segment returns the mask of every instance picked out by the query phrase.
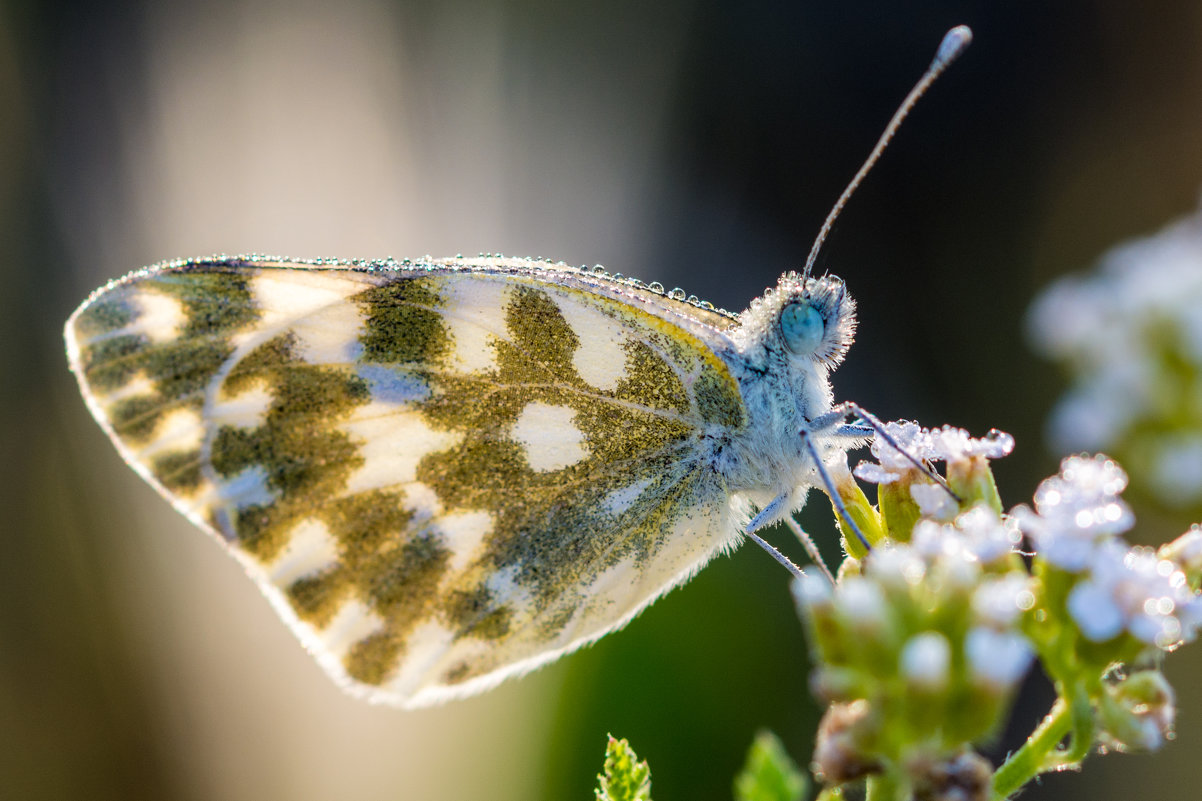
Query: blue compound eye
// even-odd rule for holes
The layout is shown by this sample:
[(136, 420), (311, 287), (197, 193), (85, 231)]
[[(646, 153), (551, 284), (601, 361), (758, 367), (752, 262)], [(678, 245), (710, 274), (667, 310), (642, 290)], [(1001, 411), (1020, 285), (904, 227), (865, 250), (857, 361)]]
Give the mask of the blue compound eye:
[(788, 305), (782, 310), (780, 318), (780, 327), (786, 347), (796, 355), (807, 355), (816, 351), (823, 338), (825, 325), (821, 314), (812, 306), (807, 303), (797, 302)]

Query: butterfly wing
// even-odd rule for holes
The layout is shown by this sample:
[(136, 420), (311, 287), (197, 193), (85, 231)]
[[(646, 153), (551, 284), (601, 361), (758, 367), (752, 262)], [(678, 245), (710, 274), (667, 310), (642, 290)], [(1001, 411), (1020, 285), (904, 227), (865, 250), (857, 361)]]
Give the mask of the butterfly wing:
[(352, 692), (397, 705), (416, 706), (474, 692), (537, 666), (612, 630), (694, 571), (735, 538), (726, 486), (714, 466), (725, 440), (747, 423), (737, 385), (715, 350), (732, 318), (594, 273), (521, 260), (340, 264), (218, 257), (149, 268), (99, 290), (70, 318), (66, 332), (69, 356), (90, 409), (129, 463), (190, 519), (225, 543), (331, 675)]

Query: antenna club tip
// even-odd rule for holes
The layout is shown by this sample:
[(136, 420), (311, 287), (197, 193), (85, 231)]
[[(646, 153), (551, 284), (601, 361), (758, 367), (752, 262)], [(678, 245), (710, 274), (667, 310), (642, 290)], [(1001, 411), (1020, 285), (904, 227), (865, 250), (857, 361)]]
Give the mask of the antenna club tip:
[(973, 37), (971, 29), (964, 24), (953, 28), (946, 33), (937, 51), (932, 67), (944, 68), (961, 55), (971, 42)]

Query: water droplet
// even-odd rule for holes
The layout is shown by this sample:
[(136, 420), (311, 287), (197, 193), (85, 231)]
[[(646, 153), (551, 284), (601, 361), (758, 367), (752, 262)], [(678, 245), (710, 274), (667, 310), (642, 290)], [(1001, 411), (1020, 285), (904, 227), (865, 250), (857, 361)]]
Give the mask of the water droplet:
[(661, 294), (665, 293), (664, 286), (659, 282), (655, 281), (650, 283), (647, 288), (652, 291)]
[(689, 295), (685, 302), (695, 305), (699, 305), (700, 299), (695, 295)]
[(716, 309), (711, 302), (707, 301), (703, 301), (699, 304), (701, 308), (712, 311)]
[(671, 290), (668, 294), (669, 297), (675, 300), (682, 301), (686, 298), (686, 292), (682, 288), (676, 287)]

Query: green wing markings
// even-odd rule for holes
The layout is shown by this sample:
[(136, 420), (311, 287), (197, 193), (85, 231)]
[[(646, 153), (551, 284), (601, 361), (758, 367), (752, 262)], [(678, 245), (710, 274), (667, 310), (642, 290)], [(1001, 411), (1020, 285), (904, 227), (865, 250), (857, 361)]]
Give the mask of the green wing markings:
[(259, 318), (249, 286), (249, 278), (256, 270), (236, 266), (206, 265), (204, 269), (161, 273), (149, 282), (165, 294), (176, 298), (186, 307), (185, 323), (180, 335), (181, 339), (218, 334), (229, 334), (243, 330), (257, 322)]
[(733, 430), (741, 429), (745, 424), (745, 411), (742, 400), (733, 384), (714, 371), (708, 369), (699, 376), (693, 387), (693, 392), (699, 412), (706, 422)]
[(130, 306), (126, 293), (121, 289), (116, 289), (96, 298), (83, 309), (74, 321), (75, 334), (82, 339), (90, 340), (111, 335), (115, 332), (130, 326), (136, 319), (135, 310)]
[(579, 345), (579, 337), (568, 323), (559, 307), (546, 292), (528, 287), (517, 287), (506, 311), (506, 328), (512, 340), (498, 343), (498, 372), (506, 383), (557, 384), (583, 389), (588, 386), (577, 374), (571, 362), (572, 356)]
[(368, 290), (355, 297), (364, 310), (365, 324), (360, 340), (365, 349), (361, 361), (384, 364), (401, 363), (436, 364), (449, 348), (449, 340), (439, 309), (443, 303), (431, 278), (407, 278)]
[[(168, 491), (185, 498), (194, 494), (203, 486), (202, 461), (199, 443), (186, 435), (199, 430), (204, 390), (233, 351), (230, 338), (254, 323), (259, 316), (249, 289), (246, 271), (230, 265), (206, 271), (150, 272), (139, 279), (118, 283), (86, 305), (73, 319), (73, 335), (81, 345), (77, 370), (103, 410), (113, 433)], [(187, 412), (187, 424), (158, 440), (164, 422), (175, 412)], [(167, 311), (168, 320), (155, 318), (155, 308)]]
[(450, 552), (432, 532), (413, 527), (412, 514), (403, 508), (401, 495), (392, 492), (371, 491), (336, 500), (320, 516), (338, 545), (339, 561), (322, 571), (299, 578), (287, 588), (286, 595), (300, 618), (320, 629), (326, 627), (350, 597), (362, 602), (382, 619), (384, 627), (354, 645), (343, 660), (348, 675), (366, 684), (378, 684), (387, 679), (402, 655), (406, 636), (417, 623), (433, 616), (439, 585), (446, 573)]
[[(496, 342), (496, 370), (481, 376), (431, 377), (435, 396), (419, 405), (432, 424), (464, 432), (463, 443), (447, 451), (428, 455), (419, 462), (418, 479), (430, 485), (448, 508), (487, 509), (496, 520), (481, 565), (487, 573), (516, 566), (518, 584), (532, 588), (544, 604), (578, 583), (592, 555), (610, 553), (610, 560), (619, 560), (626, 547), (614, 547), (614, 539), (645, 540), (642, 530), (613, 532), (613, 521), (594, 511), (605, 494), (628, 483), (639, 459), (639, 470), (668, 468), (685, 454), (694, 428), (674, 414), (663, 416), (656, 411), (686, 413), (689, 400), (676, 371), (662, 356), (640, 341), (626, 347), (627, 376), (612, 393), (594, 389), (579, 377), (571, 360), (580, 341), (553, 298), (540, 288), (520, 287), (515, 290), (506, 315), (507, 338)], [(587, 446), (584, 459), (559, 470), (539, 471), (528, 466), (522, 447), (505, 433), (525, 407), (535, 402), (570, 409)]]
[(338, 545), (339, 559), (337, 564), (316, 574), (300, 577), (288, 587), (287, 594), (300, 618), (321, 629), (328, 624), (346, 598), (358, 587), (368, 587), (371, 583), (371, 576), (381, 571), (372, 567), (379, 554), (390, 549), (405, 539), (412, 523), (412, 513), (403, 508), (401, 495), (393, 492), (373, 490), (334, 500), (322, 510), (321, 519)]
[[(258, 317), (244, 272), (233, 267), (208, 271), (163, 272), (129, 285), (121, 285), (83, 310), (75, 321), (79, 336), (91, 340), (81, 351), (81, 365), (87, 385), (101, 395), (117, 391), (142, 374), (153, 384), (153, 393), (119, 400), (107, 412), (116, 436), (135, 448), (148, 442), (167, 412), (187, 405), (199, 409), (205, 387), (233, 352), (230, 336), (253, 324)], [(147, 332), (120, 333), (124, 328), (138, 325), (137, 299), (149, 295), (159, 295), (178, 302), (181, 319), (179, 333), (166, 342), (152, 342)]]
[(286, 597), (299, 618), (319, 629), (325, 628), (335, 616), (353, 589), (351, 578), (341, 563), (312, 574), (306, 575), (293, 581), (285, 590)]
[[(149, 341), (144, 335), (126, 334), (106, 337), (88, 346), (82, 355), (84, 374), (90, 386), (99, 393), (106, 394), (117, 390), (132, 380), (148, 361), (145, 354)], [(80, 318), (83, 323), (93, 323), (86, 328), (97, 328), (100, 322), (91, 317), (94, 306), (88, 309)], [(113, 301), (106, 306), (116, 305)]]
[(151, 458), (151, 470), (158, 481), (169, 491), (184, 496), (192, 495), (200, 488), (203, 478), (202, 469), (203, 461), (199, 449), (172, 450)]
[[(463, 433), (461, 441), (447, 450), (425, 455), (418, 464), (417, 479), (432, 488), (445, 509), (488, 510), (494, 522), (482, 552), (441, 605), (441, 616), (459, 636), (492, 641), (520, 635), (552, 642), (587, 600), (581, 590), (605, 570), (633, 556), (637, 565), (652, 560), (672, 533), (683, 509), (723, 495), (698, 458), (697, 430), (704, 417), (692, 406), (683, 375), (707, 373), (697, 356), (657, 332), (641, 329), (614, 356), (625, 360), (625, 376), (612, 391), (600, 390), (583, 381), (572, 361), (581, 340), (561, 311), (555, 290), (520, 285), (514, 288), (506, 310), (505, 335), (494, 342), (495, 370), (476, 374), (451, 374), (432, 369), (427, 374), (432, 396), (416, 405), (431, 427)], [(510, 430), (524, 410), (534, 403), (570, 409), (584, 444), (582, 459), (555, 470), (534, 470)], [(644, 495), (618, 514), (607, 511), (604, 502), (609, 495), (645, 478)], [(496, 666), (479, 660), (457, 664), (443, 679), (462, 683)], [(521, 595), (516, 608), (487, 585), (488, 578), (508, 574)], [(714, 397), (732, 383), (719, 377), (710, 380)]]
[(217, 432), (211, 448), (211, 463), (216, 473), (231, 480), (246, 469), (258, 467), (264, 471), (264, 482), (276, 501), (238, 508), (233, 527), (242, 547), (262, 561), (270, 563), (289, 540), (291, 526), (308, 517), (320, 517), (323, 505), (342, 491), (351, 472), (363, 463), (356, 444), (347, 433), (335, 429), (336, 423), (349, 417), (352, 409), (371, 400), (367, 383), (347, 367), (310, 365), (294, 355), (296, 344), (293, 334), (285, 333), (256, 348), (231, 371), (226, 383), (240, 389), (252, 378), (268, 383), (273, 398), (261, 426), (252, 429), (223, 425)]
[(443, 613), (456, 628), (461, 636), (470, 636), (483, 639), (500, 639), (509, 633), (513, 610), (503, 602), (499, 602), (494, 592), (482, 584), (470, 590), (454, 590), (449, 593), (442, 606)]
[(344, 666), (349, 676), (367, 685), (380, 686), (391, 678), (401, 660), (404, 644), (390, 631), (374, 633), (354, 644), (344, 661)]
[(432, 534), (409, 538), (397, 547), (383, 549), (360, 567), (358, 588), (365, 593), (370, 606), (385, 620), (385, 628), (356, 643), (347, 656), (344, 663), (349, 675), (368, 684), (379, 684), (389, 677), (398, 663), (403, 648), (405, 635), (421, 620), (429, 617), (437, 594), (438, 586), (446, 569), (449, 552)]
[(617, 398), (651, 408), (675, 411), (686, 415), (690, 410), (690, 400), (683, 383), (678, 375), (663, 357), (644, 342), (632, 341), (625, 346), (627, 377), (620, 382), (615, 394)]

